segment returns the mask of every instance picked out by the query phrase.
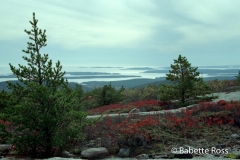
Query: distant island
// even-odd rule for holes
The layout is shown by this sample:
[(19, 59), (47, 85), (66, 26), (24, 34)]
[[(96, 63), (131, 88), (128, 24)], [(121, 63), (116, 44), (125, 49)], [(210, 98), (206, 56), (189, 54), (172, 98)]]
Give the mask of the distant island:
[[(115, 87), (117, 89), (121, 88), (123, 85), (126, 89), (131, 88), (135, 88), (144, 87), (151, 84), (157, 85), (161, 83), (170, 83), (169, 81), (165, 80), (165, 77), (160, 77), (153, 79), (141, 78), (126, 80), (114, 81), (89, 81), (81, 83), (84, 91), (89, 91), (95, 88), (105, 86), (103, 85), (107, 85), (111, 82), (111, 85)], [(203, 78), (205, 81), (218, 79), (219, 80), (232, 80), (236, 79), (235, 76), (219, 76), (217, 77), (209, 77)], [(8, 91), (6, 82), (0, 82), (0, 91), (4, 89), (4, 90)], [(70, 87), (74, 87), (75, 85), (75, 83), (74, 82), (70, 82), (69, 85)], [(16, 83), (18, 82), (16, 81), (10, 81)]]

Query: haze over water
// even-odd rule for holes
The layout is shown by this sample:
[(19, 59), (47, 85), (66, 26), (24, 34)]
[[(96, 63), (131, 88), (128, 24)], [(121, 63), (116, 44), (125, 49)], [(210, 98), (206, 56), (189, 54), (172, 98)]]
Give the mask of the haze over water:
[[(134, 79), (139, 78), (143, 78), (154, 79), (158, 77), (165, 77), (167, 72), (168, 74), (170, 69), (171, 70), (169, 66), (166, 67), (162, 66), (126, 66), (112, 67), (108, 66), (104, 67), (100, 66), (85, 67), (71, 66), (66, 66), (68, 67), (63, 67), (62, 71), (66, 71), (65, 77), (67, 77), (68, 81), (71, 82), (75, 82), (82, 83), (90, 81), (116, 81)], [(203, 66), (198, 68), (197, 72), (198, 70), (201, 74), (199, 76), (204, 78), (209, 77), (226, 76), (226, 77), (230, 76), (237, 75), (238, 72), (237, 72), (240, 67), (238, 66)], [(10, 69), (10, 67), (1, 67), (0, 69), (0, 82), (4, 81), (13, 80), (18, 80), (15, 78), (1, 77), (1, 76), (12, 75), (12, 73)], [(209, 75), (208, 71), (215, 72), (210, 74)], [(201, 70), (205, 70), (202, 73)]]

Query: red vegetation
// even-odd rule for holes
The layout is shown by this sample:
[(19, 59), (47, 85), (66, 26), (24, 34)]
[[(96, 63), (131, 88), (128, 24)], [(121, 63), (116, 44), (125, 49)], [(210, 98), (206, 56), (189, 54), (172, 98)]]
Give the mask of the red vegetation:
[(118, 109), (131, 108), (143, 108), (141, 107), (147, 108), (145, 107), (160, 106), (160, 107), (163, 106), (170, 105), (170, 101), (168, 104), (168, 102), (164, 102), (156, 100), (144, 100), (142, 101), (132, 102), (124, 105), (120, 104), (113, 104), (105, 106), (100, 107), (93, 109), (90, 110), (91, 115), (102, 114), (107, 111), (112, 110)]
[[(94, 126), (89, 126), (85, 128), (85, 132), (89, 135), (99, 137), (106, 136), (112, 139), (111, 143), (119, 143), (119, 136), (124, 139), (135, 138), (140, 139), (140, 137), (147, 142), (153, 139), (158, 139), (162, 137), (153, 137), (148, 131), (145, 127), (153, 126), (158, 127), (169, 128), (177, 133), (175, 134), (180, 134), (186, 137), (192, 137), (191, 133), (193, 133), (188, 131), (193, 131), (200, 130), (204, 127), (219, 126), (228, 124), (229, 126), (237, 125), (237, 118), (240, 117), (240, 105), (236, 102), (228, 102), (221, 100), (216, 103), (212, 102), (205, 102), (199, 103), (199, 106), (194, 108), (188, 109), (177, 114), (173, 114), (172, 112), (168, 112), (163, 115), (134, 116), (122, 117), (120, 113), (118, 117), (111, 117), (107, 116), (104, 120), (99, 122)], [(143, 101), (139, 102), (131, 103), (135, 107), (146, 105), (160, 105), (159, 101)], [(127, 105), (125, 106), (117, 105), (113, 105), (107, 106), (106, 110), (112, 108), (120, 108), (128, 107)], [(161, 125), (159, 119), (161, 116), (165, 121)]]

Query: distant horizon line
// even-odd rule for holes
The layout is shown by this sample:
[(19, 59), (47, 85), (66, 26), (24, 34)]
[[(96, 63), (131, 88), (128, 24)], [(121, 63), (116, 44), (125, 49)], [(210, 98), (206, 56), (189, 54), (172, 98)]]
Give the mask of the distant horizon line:
[[(77, 68), (119, 68), (134, 67), (142, 67), (140, 68), (149, 67), (169, 67), (172, 65), (166, 66), (150, 65), (125, 65), (121, 66), (80, 66)], [(230, 67), (235, 66), (233, 67), (239, 66), (240, 68), (240, 64), (236, 65), (208, 65), (194, 66), (194, 65), (191, 67)], [(78, 67), (76, 66), (64, 66), (67, 67)]]
[[(170, 65), (166, 66), (150, 65), (131, 65), (115, 66), (93, 66), (95, 65), (90, 66), (86, 66), (70, 65), (62, 65), (63, 68), (68, 67), (84, 68), (120, 68), (118, 69), (125, 68), (149, 68), (153, 67), (162, 68), (169, 68), (172, 66)], [(240, 67), (240, 64), (236, 65), (206, 65), (196, 66), (192, 65), (192, 67), (199, 67), (197, 68), (202, 67), (229, 67), (227, 68), (234, 67)], [(7, 67), (11, 68), (8, 66), (0, 66), (0, 71), (2, 67), (3, 68), (7, 68), (5, 67), (9, 68)], [(55, 67), (54, 64), (53, 67)]]

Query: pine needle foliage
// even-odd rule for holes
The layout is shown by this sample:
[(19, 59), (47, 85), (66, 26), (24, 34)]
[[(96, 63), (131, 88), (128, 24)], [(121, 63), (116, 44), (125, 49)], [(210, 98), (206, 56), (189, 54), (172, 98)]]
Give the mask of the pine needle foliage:
[(191, 67), (191, 63), (188, 62), (187, 58), (180, 55), (179, 55), (178, 59), (176, 59), (174, 60), (174, 64), (171, 64), (171, 66), (172, 70), (169, 70), (169, 74), (166, 74), (166, 79), (172, 81), (176, 90), (177, 91), (176, 96), (180, 98), (182, 104), (184, 104), (186, 102), (186, 98), (191, 97), (193, 94), (195, 81), (196, 82), (200, 81), (199, 80), (199, 72), (197, 72), (198, 67)]
[(123, 86), (118, 90), (109, 83), (108, 85), (104, 85), (103, 87), (97, 88), (94, 89), (93, 92), (94, 97), (98, 106), (111, 105), (109, 104), (117, 103), (121, 102), (124, 98), (124, 95), (123, 97), (122, 92), (126, 89)]
[(9, 64), (12, 72), (17, 77), (20, 83), (15, 84), (8, 81), (8, 87), (12, 92), (13, 102), (12, 100), (11, 105), (4, 109), (4, 114), (12, 124), (14, 128), (12, 132), (12, 143), (17, 146), (17, 148), (20, 153), (27, 154), (37, 157), (50, 157), (57, 154), (57, 152), (63, 150), (71, 142), (84, 138), (82, 131), (83, 127), (92, 123), (92, 122), (86, 119), (87, 114), (81, 111), (76, 91), (68, 87), (68, 82), (63, 77), (66, 72), (63, 72), (59, 60), (53, 68), (52, 60), (49, 60), (48, 54), (41, 54), (40, 50), (47, 45), (47, 41), (46, 30), (39, 29), (37, 25), (38, 21), (35, 17), (35, 13), (33, 13), (33, 18), (30, 23), (33, 29), (24, 31), (29, 35), (30, 42), (26, 43), (28, 44), (27, 50), (22, 51), (28, 55), (22, 58), (27, 62), (26, 66), (18, 64), (19, 69), (10, 64)]

